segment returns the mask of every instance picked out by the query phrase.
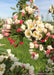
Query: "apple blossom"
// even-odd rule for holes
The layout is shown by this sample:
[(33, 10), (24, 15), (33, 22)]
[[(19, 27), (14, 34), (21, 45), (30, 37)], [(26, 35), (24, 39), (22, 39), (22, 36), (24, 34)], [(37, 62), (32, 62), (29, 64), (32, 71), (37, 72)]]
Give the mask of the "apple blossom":
[(7, 29), (11, 29), (11, 25), (7, 25), (6, 28)]
[(15, 22), (15, 24), (19, 24), (20, 22), (21, 21), (16, 19)]
[(50, 33), (49, 31), (46, 35), (46, 36), (50, 37)]
[(0, 39), (3, 39), (3, 34), (0, 34)]
[(3, 29), (1, 31), (3, 35), (5, 32), (5, 30)]
[(34, 45), (31, 41), (29, 45), (30, 45), (30, 48), (34, 48)]
[(48, 45), (47, 48), (48, 49), (50, 50), (54, 48), (50, 45)]
[(37, 48), (40, 46), (37, 44), (34, 45), (36, 49)]
[(5, 22), (8, 24), (12, 24), (13, 22), (11, 18), (8, 18), (8, 20), (7, 18)]
[(22, 24), (21, 27), (22, 30), (25, 30), (26, 28), (26, 26)]
[(44, 50), (42, 49), (44, 49), (42, 44), (39, 45), (39, 50), (42, 51)]
[(19, 17), (17, 15), (14, 15), (13, 19), (15, 20)]

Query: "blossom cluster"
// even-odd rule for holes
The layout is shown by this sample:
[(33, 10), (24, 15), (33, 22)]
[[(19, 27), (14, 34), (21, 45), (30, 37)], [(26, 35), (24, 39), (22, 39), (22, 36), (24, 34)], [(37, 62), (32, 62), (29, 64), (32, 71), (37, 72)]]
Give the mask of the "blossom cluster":
[[(19, 62), (19, 59), (17, 59), (14, 55), (14, 54), (11, 53), (11, 49), (7, 49), (7, 53), (4, 53), (3, 55), (0, 55), (0, 75), (2, 75), (5, 74), (6, 75), (6, 71), (7, 71), (7, 64), (10, 65), (11, 64), (11, 66), (8, 68), (10, 72), (11, 75), (11, 72), (13, 72), (14, 70), (17, 71), (15, 70), (17, 68), (17, 69), (20, 69), (20, 66), (22, 69), (25, 69), (23, 71), (25, 71), (26, 70), (26, 72), (27, 74), (34, 75), (34, 67), (33, 66), (30, 66), (30, 64), (28, 63), (27, 64), (23, 64), (23, 63)], [(7, 62), (9, 62), (8, 64)], [(24, 73), (22, 72), (22, 74)], [(12, 63), (12, 64), (11, 63)], [(20, 70), (19, 71), (20, 71)]]

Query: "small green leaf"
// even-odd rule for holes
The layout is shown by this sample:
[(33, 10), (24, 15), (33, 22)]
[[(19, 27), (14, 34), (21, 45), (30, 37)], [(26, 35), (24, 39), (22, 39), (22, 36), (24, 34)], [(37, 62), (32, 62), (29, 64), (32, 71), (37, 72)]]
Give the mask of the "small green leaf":
[(13, 15), (14, 15), (18, 12), (13, 12), (12, 16)]
[(10, 7), (11, 9), (16, 10), (14, 7)]

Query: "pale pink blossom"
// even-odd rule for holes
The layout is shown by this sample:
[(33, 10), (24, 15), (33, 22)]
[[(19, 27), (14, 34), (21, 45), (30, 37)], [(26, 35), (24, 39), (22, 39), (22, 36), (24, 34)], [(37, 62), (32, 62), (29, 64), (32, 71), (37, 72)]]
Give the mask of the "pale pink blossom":
[(15, 20), (19, 17), (17, 15), (14, 15), (13, 19)]
[(21, 21), (16, 19), (15, 22), (15, 24), (19, 24), (20, 22)]
[(7, 37), (9, 36), (9, 33), (5, 33), (4, 36)]
[(36, 49), (37, 48), (40, 46), (37, 44), (34, 45)]

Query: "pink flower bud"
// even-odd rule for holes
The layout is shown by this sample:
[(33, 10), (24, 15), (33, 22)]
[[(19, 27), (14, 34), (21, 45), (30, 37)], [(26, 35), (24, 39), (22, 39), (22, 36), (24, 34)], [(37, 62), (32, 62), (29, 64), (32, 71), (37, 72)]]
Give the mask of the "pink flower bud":
[(23, 42), (20, 42), (19, 45), (23, 45)]
[(6, 33), (4, 32), (6, 31), (2, 29), (1, 32), (2, 30), (2, 34)]
[(17, 32), (21, 32), (21, 28), (19, 28), (18, 27)]
[(32, 43), (36, 44), (38, 42), (35, 41)]
[(15, 20), (19, 17), (17, 15), (14, 15), (13, 19)]
[(7, 25), (6, 28), (7, 29), (11, 29), (11, 25)]
[(49, 36), (54, 39), (54, 35)]
[(18, 45), (19, 44), (15, 44), (14, 47), (17, 47)]
[(46, 40), (41, 40), (42, 43), (46, 42), (44, 41)]
[(9, 33), (5, 33), (4, 36), (7, 37), (9, 36)]
[(49, 49), (45, 52), (48, 54), (50, 54), (51, 51)]
[(45, 37), (45, 40), (49, 39), (47, 38), (49, 37)]
[(49, 31), (46, 35), (46, 36), (50, 37), (50, 33)]
[(35, 57), (35, 53), (36, 55), (35, 51), (33, 54), (32, 52), (32, 56)]
[(23, 24), (23, 20), (20, 20), (20, 24)]
[(25, 16), (25, 13), (22, 12), (22, 16)]

